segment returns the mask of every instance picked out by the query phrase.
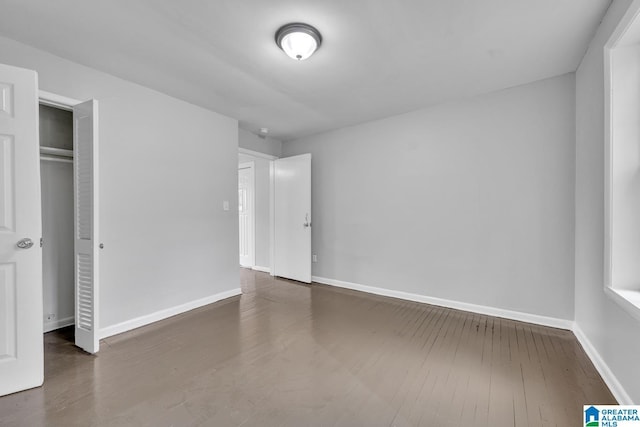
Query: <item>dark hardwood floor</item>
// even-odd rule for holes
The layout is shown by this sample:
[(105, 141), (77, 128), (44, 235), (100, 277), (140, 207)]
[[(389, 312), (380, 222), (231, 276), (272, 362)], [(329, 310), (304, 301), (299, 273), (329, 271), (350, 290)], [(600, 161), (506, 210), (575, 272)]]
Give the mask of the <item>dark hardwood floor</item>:
[(5, 426), (442, 426), (581, 426), (583, 403), (615, 404), (613, 397), (571, 332), (319, 285), (308, 286), (272, 278), (268, 275), (243, 269), (241, 277), (244, 294), (185, 314), (102, 341), (99, 356), (89, 356), (73, 346), (69, 330), (45, 334), (45, 386), (0, 398), (0, 425)]

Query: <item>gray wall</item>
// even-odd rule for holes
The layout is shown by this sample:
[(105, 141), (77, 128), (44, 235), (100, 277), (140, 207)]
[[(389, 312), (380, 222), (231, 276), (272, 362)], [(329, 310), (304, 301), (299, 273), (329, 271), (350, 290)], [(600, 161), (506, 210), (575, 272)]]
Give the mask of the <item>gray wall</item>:
[[(100, 175), (100, 234), (105, 247), (100, 254), (100, 327), (107, 327), (239, 287), (237, 186), (238, 125), (236, 121), (149, 89), (63, 59), (5, 38), (0, 38), (0, 62), (38, 71), (41, 89), (80, 100), (94, 98), (99, 101)], [(232, 201), (230, 211), (222, 211), (223, 200)]]
[(238, 134), (239, 139), (238, 143), (239, 147), (277, 157), (281, 157), (282, 147), (282, 142), (276, 139), (270, 137), (262, 138), (245, 129), (239, 129)]
[(266, 159), (244, 154), (239, 154), (239, 163), (254, 161), (255, 170), (255, 252), (255, 266), (270, 269), (270, 161)]
[(284, 143), (282, 155), (287, 156), (308, 152), (312, 153), (313, 252), (319, 256), (312, 273), (321, 277), (457, 301), (564, 319), (574, 319), (574, 128), (575, 109), (574, 78), (571, 74), (458, 102)]
[(575, 303), (576, 309), (575, 318), (577, 326), (581, 329), (602, 359), (617, 378), (635, 403), (640, 403), (640, 372), (637, 368), (640, 351), (640, 340), (630, 337), (638, 337), (640, 323), (607, 297), (603, 292), (604, 254), (604, 88), (603, 47), (631, 2), (627, 0), (613, 2), (576, 73), (576, 219), (575, 272), (576, 282)]
[(73, 150), (73, 116), (72, 112), (43, 105), (39, 105), (39, 133), (41, 146)]
[[(45, 330), (52, 330), (57, 328), (58, 322), (62, 322), (62, 326), (74, 323), (74, 245), (73, 222), (74, 217), (73, 204), (73, 164), (41, 160), (42, 204), (42, 231), (45, 244), (43, 248), (43, 309)], [(47, 320), (49, 314), (55, 315), (55, 319)]]

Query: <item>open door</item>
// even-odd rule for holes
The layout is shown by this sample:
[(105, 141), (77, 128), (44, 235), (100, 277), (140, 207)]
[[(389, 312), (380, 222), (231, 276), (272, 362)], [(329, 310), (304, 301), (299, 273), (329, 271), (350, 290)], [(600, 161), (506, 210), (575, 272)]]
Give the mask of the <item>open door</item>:
[(41, 210), (38, 125), (38, 90), (37, 75), (34, 71), (0, 65), (0, 396), (39, 386), (43, 383), (44, 364), (43, 351), (42, 250), (40, 245), (41, 231)]
[(97, 117), (98, 106), (96, 99), (73, 106), (74, 146), (74, 216), (75, 252), (75, 344), (89, 353), (95, 353), (99, 350), (98, 303), (98, 275), (99, 271), (98, 242), (98, 125)]
[(273, 275), (300, 281), (311, 284), (311, 153), (296, 156), (274, 160), (274, 250)]

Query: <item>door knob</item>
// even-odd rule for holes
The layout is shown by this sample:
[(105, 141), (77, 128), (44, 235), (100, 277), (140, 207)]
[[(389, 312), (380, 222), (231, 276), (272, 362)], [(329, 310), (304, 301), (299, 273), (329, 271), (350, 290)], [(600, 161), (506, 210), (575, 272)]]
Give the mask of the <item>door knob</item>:
[(34, 243), (33, 242), (30, 238), (24, 238), (17, 242), (17, 247), (23, 249), (27, 249), (32, 247)]

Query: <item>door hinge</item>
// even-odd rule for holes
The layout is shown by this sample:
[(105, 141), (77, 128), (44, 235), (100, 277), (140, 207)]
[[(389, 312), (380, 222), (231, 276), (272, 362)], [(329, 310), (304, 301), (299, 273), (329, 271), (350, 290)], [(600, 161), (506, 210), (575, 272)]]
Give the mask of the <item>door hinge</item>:
[(44, 240), (41, 236), (40, 241), (40, 247), (43, 247), (44, 241)]

